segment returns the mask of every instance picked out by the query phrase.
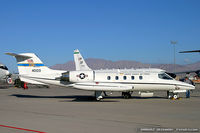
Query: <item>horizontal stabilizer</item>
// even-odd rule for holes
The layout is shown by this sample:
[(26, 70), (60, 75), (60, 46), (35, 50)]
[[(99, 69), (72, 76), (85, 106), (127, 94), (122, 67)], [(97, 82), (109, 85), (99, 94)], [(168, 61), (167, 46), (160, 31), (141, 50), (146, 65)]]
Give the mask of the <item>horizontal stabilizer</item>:
[(20, 77), (20, 80), (24, 82), (26, 82), (32, 84), (46, 85), (47, 85), (47, 84), (40, 82), (29, 79), (28, 78)]
[(20, 57), (29, 58), (33, 58), (31, 56), (23, 55), (12, 53), (5, 53), (5, 54), (16, 57)]

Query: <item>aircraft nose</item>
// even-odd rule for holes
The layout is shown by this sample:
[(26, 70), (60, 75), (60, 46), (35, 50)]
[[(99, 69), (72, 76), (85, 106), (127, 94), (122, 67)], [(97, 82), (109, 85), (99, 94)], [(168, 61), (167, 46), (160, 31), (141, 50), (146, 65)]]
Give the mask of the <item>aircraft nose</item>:
[(194, 90), (195, 88), (195, 86), (187, 83), (184, 83), (185, 88), (184, 86), (183, 89), (188, 90)]
[(6, 71), (6, 76), (10, 75), (10, 72), (8, 71)]
[(194, 85), (190, 85), (193, 86), (191, 88), (192, 90), (196, 88), (195, 87)]

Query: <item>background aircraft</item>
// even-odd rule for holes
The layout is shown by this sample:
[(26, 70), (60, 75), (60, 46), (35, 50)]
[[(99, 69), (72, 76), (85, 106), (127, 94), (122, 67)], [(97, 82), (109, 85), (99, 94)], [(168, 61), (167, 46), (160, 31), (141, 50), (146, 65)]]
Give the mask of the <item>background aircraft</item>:
[[(195, 73), (196, 75), (192, 78), (193, 82), (198, 83), (200, 83), (200, 69), (197, 70), (187, 71), (186, 71), (175, 73), (178, 74), (184, 74), (184, 73), (188, 75), (191, 73)], [(194, 53), (199, 52), (200, 54), (200, 50), (194, 50), (190, 51), (182, 51), (178, 53)]]
[(0, 65), (0, 81), (1, 83), (5, 83), (12, 84), (11, 74), (8, 70), (8, 69), (5, 65), (1, 64)]

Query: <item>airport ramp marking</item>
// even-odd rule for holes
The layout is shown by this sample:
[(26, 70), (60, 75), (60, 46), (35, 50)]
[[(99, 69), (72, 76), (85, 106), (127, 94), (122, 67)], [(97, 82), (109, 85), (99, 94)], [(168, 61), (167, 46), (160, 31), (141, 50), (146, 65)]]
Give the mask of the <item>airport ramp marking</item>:
[(0, 125), (0, 127), (2, 127), (14, 129), (23, 131), (27, 131), (37, 133), (48, 133), (46, 132), (39, 131), (28, 129), (22, 128), (10, 126), (2, 125)]

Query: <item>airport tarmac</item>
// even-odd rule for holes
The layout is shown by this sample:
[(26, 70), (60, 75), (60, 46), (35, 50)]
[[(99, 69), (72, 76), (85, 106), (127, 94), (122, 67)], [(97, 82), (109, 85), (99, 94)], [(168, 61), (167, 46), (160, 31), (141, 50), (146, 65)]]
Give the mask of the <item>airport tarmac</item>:
[(53, 86), (49, 88), (32, 88), (25, 90), (11, 87), (7, 89), (4, 88), (0, 89), (0, 133), (59, 133), (100, 133), (104, 132), (109, 133), (122, 133), (147, 132), (151, 130), (156, 131), (164, 130), (169, 132), (183, 132), (187, 130), (199, 132), (200, 124), (200, 85), (197, 85), (197, 89), (191, 93), (191, 98), (189, 99), (183, 98), (179, 100), (172, 100), (166, 99), (166, 92), (157, 92), (153, 98), (139, 98), (136, 92), (131, 99), (121, 99), (121, 93), (115, 93), (99, 102), (93, 100), (93, 92), (83, 91), (70, 88), (62, 88)]

